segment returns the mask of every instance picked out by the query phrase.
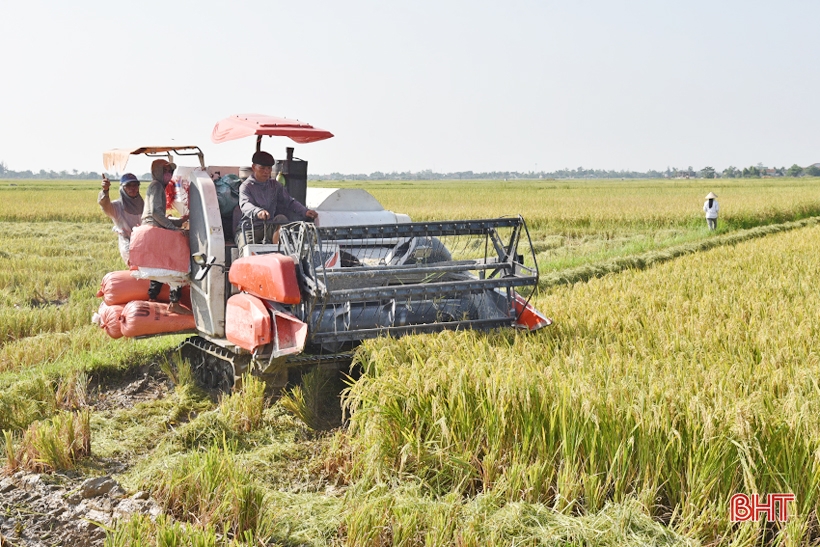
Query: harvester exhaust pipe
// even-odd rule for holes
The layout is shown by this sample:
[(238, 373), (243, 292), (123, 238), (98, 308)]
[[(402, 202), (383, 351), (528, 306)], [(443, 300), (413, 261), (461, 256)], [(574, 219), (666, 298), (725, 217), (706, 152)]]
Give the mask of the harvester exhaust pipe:
[[(280, 173), (284, 175), (285, 181), (285, 187), (289, 195), (306, 207), (307, 183), (307, 168), (308, 162), (300, 159), (294, 158), (294, 147), (286, 147), (286, 159), (276, 161), (277, 174)], [(305, 220), (302, 218), (292, 218), (291, 221), (300, 221)]]

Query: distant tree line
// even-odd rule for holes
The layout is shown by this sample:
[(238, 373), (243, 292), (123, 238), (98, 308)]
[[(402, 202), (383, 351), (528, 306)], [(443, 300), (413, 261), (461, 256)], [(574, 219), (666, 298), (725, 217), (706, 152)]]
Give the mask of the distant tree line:
[(65, 170), (59, 172), (42, 170), (35, 172), (29, 170), (21, 171), (10, 170), (4, 162), (0, 162), (0, 178), (11, 179), (58, 179), (81, 180), (98, 179), (101, 177), (100, 173), (93, 171), (79, 171), (75, 169), (70, 172)]
[[(336, 172), (324, 175), (310, 174), (309, 178), (313, 180), (374, 180), (474, 180), (481, 179), (504, 180), (527, 179), (621, 179), (664, 178), (759, 178), (767, 176), (779, 177), (820, 176), (820, 164), (814, 164), (804, 168), (795, 164), (788, 168), (768, 168), (759, 163), (755, 166), (746, 167), (741, 169), (731, 166), (719, 172), (709, 165), (697, 171), (691, 166), (684, 168), (667, 167), (666, 171), (650, 170), (646, 171), (587, 169), (582, 167), (552, 171), (494, 171), (484, 172), (464, 171), (444, 173), (435, 172), (429, 169), (420, 171), (386, 172), (376, 171), (369, 174), (348, 174)], [(0, 178), (13, 179), (72, 179), (91, 180), (100, 178), (100, 173), (93, 171), (64, 170), (59, 172), (42, 170), (38, 172), (9, 170), (4, 162), (0, 162)], [(147, 180), (151, 178), (151, 174), (144, 174), (143, 179)]]
[[(814, 164), (804, 168), (794, 164), (788, 168), (784, 167), (776, 168), (766, 168), (761, 164), (740, 169), (730, 165), (719, 174), (724, 178), (744, 178), (781, 177), (820, 176), (820, 165)], [(703, 178), (716, 178), (718, 175), (712, 167), (705, 167), (700, 173)]]
[(543, 171), (529, 171), (525, 172), (513, 171), (495, 171), (483, 172), (465, 171), (442, 173), (426, 170), (415, 172), (408, 171), (400, 172), (384, 172), (378, 171), (367, 174), (347, 174), (335, 172), (324, 175), (318, 175), (310, 174), (310, 178), (316, 180), (466, 180), (489, 179), (498, 180), (531, 179), (546, 178), (550, 179), (569, 178), (663, 178), (663, 172), (651, 170), (646, 172), (630, 171), (623, 170), (619, 171), (612, 170), (590, 169), (580, 167), (576, 169), (565, 169), (551, 172)]

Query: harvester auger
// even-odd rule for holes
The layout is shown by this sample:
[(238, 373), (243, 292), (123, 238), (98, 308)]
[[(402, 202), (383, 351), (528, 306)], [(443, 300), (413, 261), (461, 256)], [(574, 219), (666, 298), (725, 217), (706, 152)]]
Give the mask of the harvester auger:
[[(334, 367), (349, 363), (356, 344), (368, 338), (461, 329), (492, 329), (511, 326), (533, 331), (552, 323), (517, 292), (532, 294), (538, 284), (538, 269), (526, 225), (522, 217), (413, 223), (408, 216), (385, 210), (371, 194), (359, 189), (306, 188), (307, 163), (293, 158), (289, 148), (286, 160), (277, 161), (277, 170), (284, 174), (289, 193), (320, 214), (315, 223), (298, 221), (280, 226), (279, 243), (251, 242), (240, 251), (233, 243), (230, 226), (224, 224), (210, 167), (190, 171), (188, 202), (191, 261), (191, 303), (197, 334), (180, 344), (181, 355), (192, 363), (196, 380), (205, 387), (229, 391), (246, 371), (260, 376), (276, 388), (288, 383), (288, 372), (305, 366)], [(330, 133), (300, 122), (258, 115), (234, 116), (218, 123), (212, 137), (215, 142), (257, 134), (257, 149), (262, 135), (288, 136), (301, 143), (331, 137)], [(528, 254), (520, 254), (519, 242), (526, 237)], [(223, 175), (238, 168), (220, 168)]]

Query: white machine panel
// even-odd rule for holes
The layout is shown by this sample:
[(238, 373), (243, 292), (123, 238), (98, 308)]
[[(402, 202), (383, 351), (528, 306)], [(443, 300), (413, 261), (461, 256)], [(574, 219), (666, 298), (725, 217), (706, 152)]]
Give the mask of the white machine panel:
[(319, 216), (316, 222), (317, 226), (326, 227), (360, 225), (372, 225), (406, 223), (410, 222), (410, 216), (399, 214), (384, 209), (377, 199), (365, 190), (356, 188), (307, 188), (306, 206), (318, 212)]
[(217, 338), (224, 337), (225, 322), (226, 284), (223, 269), (225, 263), (225, 242), (221, 218), (214, 185), (209, 175), (201, 170), (197, 170), (191, 176), (189, 203), (190, 246), (192, 255), (203, 252), (208, 258), (215, 258), (214, 265), (203, 279), (199, 281), (193, 280), (200, 268), (196, 264), (192, 264), (191, 300), (197, 328), (201, 332)]

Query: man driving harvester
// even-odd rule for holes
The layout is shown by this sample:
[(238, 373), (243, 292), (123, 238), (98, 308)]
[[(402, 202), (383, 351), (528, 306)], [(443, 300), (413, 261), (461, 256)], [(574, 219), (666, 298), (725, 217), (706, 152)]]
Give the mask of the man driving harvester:
[(234, 216), (234, 230), (237, 247), (241, 249), (250, 242), (279, 243), (279, 225), (291, 222), (308, 220), (314, 220), (319, 216), (315, 210), (308, 209), (289, 195), (286, 189), (271, 176), (275, 161), (272, 155), (264, 151), (256, 151), (252, 158), (252, 175), (241, 185), (239, 193), (239, 207)]

